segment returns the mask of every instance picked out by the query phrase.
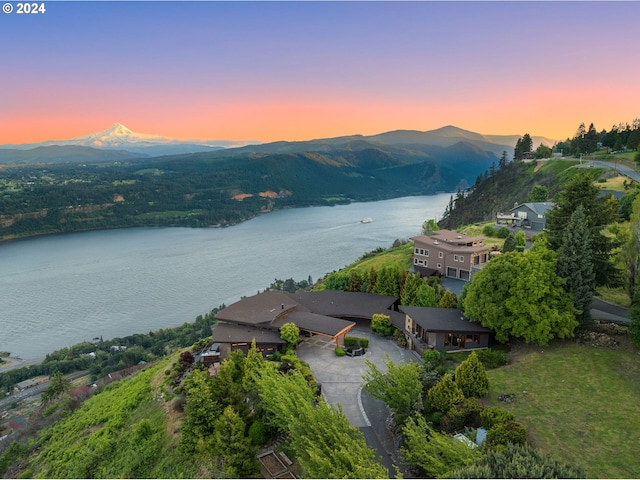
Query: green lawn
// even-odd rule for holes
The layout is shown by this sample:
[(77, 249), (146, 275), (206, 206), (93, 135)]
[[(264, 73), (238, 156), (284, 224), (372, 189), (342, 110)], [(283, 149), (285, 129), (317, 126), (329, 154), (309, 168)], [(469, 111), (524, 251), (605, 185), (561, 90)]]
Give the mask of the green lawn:
[[(636, 449), (640, 443), (640, 359), (637, 349), (627, 346), (616, 349), (596, 348), (565, 342), (546, 347), (523, 347), (514, 349), (511, 365), (487, 372), (491, 383), (489, 403), (512, 411), (528, 428), (531, 444), (559, 459), (583, 467), (588, 478), (640, 478), (640, 457)], [(509, 404), (498, 401), (497, 396), (502, 393), (516, 393), (516, 402)]]
[(413, 242), (409, 242), (409, 243), (387, 250), (372, 257), (358, 261), (342, 269), (343, 271), (350, 272), (353, 268), (360, 273), (370, 272), (371, 268), (379, 270), (385, 267), (394, 266), (402, 268), (408, 268), (411, 264), (413, 253)]

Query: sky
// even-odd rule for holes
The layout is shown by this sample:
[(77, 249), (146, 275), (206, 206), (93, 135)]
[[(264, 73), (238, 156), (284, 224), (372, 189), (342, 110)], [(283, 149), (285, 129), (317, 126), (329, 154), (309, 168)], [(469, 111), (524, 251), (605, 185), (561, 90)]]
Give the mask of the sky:
[(18, 144), (71, 138), (104, 130), (117, 121), (137, 132), (161, 135), (183, 140), (290, 141), (358, 134), (368, 135), (402, 129), (426, 131), (449, 125), (484, 134), (529, 134), (561, 140), (574, 135), (580, 123), (594, 123), (599, 131), (640, 117), (640, 35), (638, 29), (640, 2), (339, 2), (183, 2), (161, 1), (127, 2), (46, 1), (44, 14), (16, 14), (17, 2), (9, 0), (14, 12), (0, 16), (0, 144)]

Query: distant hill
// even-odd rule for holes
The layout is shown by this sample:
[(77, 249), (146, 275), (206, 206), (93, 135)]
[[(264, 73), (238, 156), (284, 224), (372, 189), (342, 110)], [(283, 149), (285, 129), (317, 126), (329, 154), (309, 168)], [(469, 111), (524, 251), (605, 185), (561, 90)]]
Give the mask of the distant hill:
[[(294, 153), (306, 151), (322, 151), (327, 152), (337, 148), (344, 149), (348, 146), (368, 144), (388, 147), (392, 146), (403, 149), (423, 151), (425, 146), (438, 147), (449, 147), (461, 142), (475, 146), (484, 151), (492, 153), (499, 158), (503, 151), (507, 151), (508, 159), (512, 156), (515, 145), (520, 135), (484, 135), (452, 126), (446, 126), (432, 131), (398, 130), (369, 136), (357, 135), (292, 142), (281, 141), (229, 149), (223, 152), (217, 152), (218, 156), (236, 155), (248, 153)], [(544, 137), (532, 136), (534, 146), (543, 143), (551, 147), (556, 141)]]
[(103, 150), (89, 147), (69, 145), (70, 146), (51, 145), (53, 146), (42, 146), (26, 150), (14, 149), (0, 149), (0, 164), (37, 164), (42, 163), (46, 164), (69, 163), (85, 163), (122, 161), (136, 158), (147, 157), (147, 155), (139, 153), (135, 153), (123, 150)]

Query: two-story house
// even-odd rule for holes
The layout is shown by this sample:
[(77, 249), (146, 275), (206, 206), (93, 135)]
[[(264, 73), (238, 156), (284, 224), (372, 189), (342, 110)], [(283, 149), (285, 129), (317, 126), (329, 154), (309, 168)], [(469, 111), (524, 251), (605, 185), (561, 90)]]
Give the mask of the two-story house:
[(440, 230), (428, 235), (422, 235), (411, 238), (414, 242), (413, 265), (419, 270), (427, 269), (432, 272), (448, 277), (461, 279), (466, 281), (470, 280), (474, 270), (479, 270), (489, 261), (489, 247), (484, 244), (485, 236), (472, 237), (448, 230)]

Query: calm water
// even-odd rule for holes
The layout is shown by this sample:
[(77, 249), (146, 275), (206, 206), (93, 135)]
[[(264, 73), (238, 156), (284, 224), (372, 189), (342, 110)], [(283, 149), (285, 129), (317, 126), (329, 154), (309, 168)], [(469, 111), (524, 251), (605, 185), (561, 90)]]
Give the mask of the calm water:
[[(68, 234), (0, 243), (0, 350), (25, 359), (40, 357), (51, 351), (100, 336), (106, 339), (179, 325), (209, 311), (222, 303), (231, 304), (243, 295), (252, 295), (268, 286), (275, 278), (314, 279), (353, 262), (363, 253), (379, 246), (389, 247), (395, 238), (406, 238), (419, 234), (424, 220), (441, 216), (450, 197), (449, 193), (431, 196), (409, 197), (391, 200), (331, 207), (315, 207), (277, 211), (226, 229), (141, 228)], [(374, 222), (363, 224), (359, 220), (372, 217)]]

